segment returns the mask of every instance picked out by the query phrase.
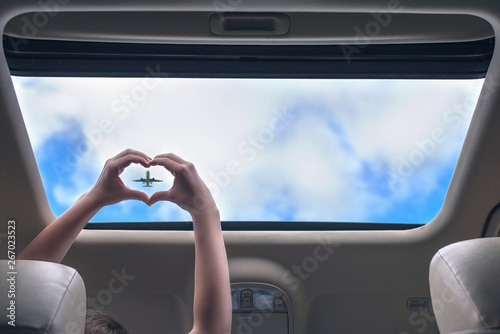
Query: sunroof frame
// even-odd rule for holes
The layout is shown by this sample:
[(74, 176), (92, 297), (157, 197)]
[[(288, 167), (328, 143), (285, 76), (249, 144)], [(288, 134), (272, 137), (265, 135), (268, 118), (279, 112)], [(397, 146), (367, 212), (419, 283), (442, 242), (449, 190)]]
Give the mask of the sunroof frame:
[(493, 54), (495, 39), (491, 38), (470, 42), (400, 44), (346, 45), (196, 45), (59, 41), (51, 40), (23, 39), (3, 35), (4, 50), (11, 74), (19, 76), (86, 77), (144, 77), (148, 76), (198, 78), (333, 78), (356, 79), (367, 78), (390, 79), (469, 79), (485, 77)]
[[(87, 42), (21, 39), (3, 35), (4, 51), (11, 74), (18, 76), (49, 77), (145, 77), (150, 76), (196, 78), (270, 78), (357, 79), (476, 79), (485, 77), (493, 55), (495, 39), (491, 38), (472, 42), (403, 44), (345, 45), (231, 45), (196, 45)], [(425, 224), (391, 223), (284, 222), (222, 222), (223, 230), (404, 230), (418, 228)], [(192, 230), (192, 222), (140, 222), (92, 223), (87, 224), (86, 229), (123, 230)]]

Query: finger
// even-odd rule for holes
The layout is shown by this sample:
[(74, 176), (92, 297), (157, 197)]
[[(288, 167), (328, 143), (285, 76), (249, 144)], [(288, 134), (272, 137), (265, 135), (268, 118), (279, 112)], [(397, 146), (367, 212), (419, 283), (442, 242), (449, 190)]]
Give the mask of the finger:
[(160, 165), (164, 167), (168, 170), (173, 174), (175, 175), (176, 172), (183, 168), (183, 165), (165, 156), (166, 157), (156, 157), (149, 162), (150, 166), (156, 165)]
[(170, 191), (159, 191), (155, 193), (149, 198), (149, 205), (151, 205), (159, 201), (171, 201), (171, 195)]
[(172, 160), (180, 164), (184, 164), (188, 163), (188, 162), (178, 156), (173, 153), (165, 153), (163, 154), (158, 155), (154, 158), (167, 158)]
[(152, 160), (151, 159), (149, 156), (142, 152), (132, 149), (126, 149), (118, 154), (110, 160), (115, 160), (131, 154), (133, 155), (140, 156), (144, 158), (148, 161)]
[(138, 200), (139, 200), (149, 205), (149, 198), (147, 194), (141, 191), (134, 190), (127, 188), (124, 191), (124, 195), (125, 195), (127, 199)]
[(131, 154), (121, 157), (116, 160), (111, 162), (111, 166), (110, 167), (121, 172), (132, 163), (138, 163), (144, 166), (145, 167), (149, 167), (149, 161), (145, 158), (142, 156), (135, 155)]

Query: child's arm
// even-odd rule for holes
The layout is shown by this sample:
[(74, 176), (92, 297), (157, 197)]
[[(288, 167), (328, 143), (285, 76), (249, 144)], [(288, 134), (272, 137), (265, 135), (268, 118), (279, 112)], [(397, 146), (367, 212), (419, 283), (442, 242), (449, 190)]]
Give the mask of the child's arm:
[(154, 158), (150, 163), (154, 165), (162, 165), (174, 175), (174, 184), (170, 190), (155, 193), (150, 199), (151, 204), (160, 200), (166, 200), (175, 203), (190, 213), (193, 219), (193, 224), (195, 244), (195, 271), (194, 322), (191, 334), (229, 334), (231, 330), (232, 312), (230, 288), (230, 283), (226, 253), (221, 228), (219, 212), (208, 188), (198, 175), (197, 171), (191, 163), (185, 161), (173, 154), (164, 154)]
[(149, 197), (144, 193), (136, 190), (132, 190), (125, 186), (119, 176), (124, 169), (132, 163), (139, 163), (145, 167), (149, 167), (150, 158), (143, 153), (129, 149), (108, 160), (105, 165), (99, 179), (91, 190), (83, 195), (64, 213), (49, 225), (19, 254), (18, 259), (40, 260), (54, 262), (59, 262), (63, 259), (71, 245), (87, 222), (104, 206), (112, 204), (128, 199), (136, 199), (148, 203)]

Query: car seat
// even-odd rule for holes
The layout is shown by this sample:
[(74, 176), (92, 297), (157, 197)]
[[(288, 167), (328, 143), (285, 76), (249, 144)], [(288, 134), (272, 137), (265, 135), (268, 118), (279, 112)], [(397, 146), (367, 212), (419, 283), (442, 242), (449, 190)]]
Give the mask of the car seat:
[(2, 278), (0, 282), (0, 333), (6, 334), (15, 333), (34, 333), (57, 334), (65, 333), (80, 334), (84, 333), (86, 310), (86, 292), (82, 278), (75, 269), (60, 264), (40, 261), (22, 260), (13, 261), (0, 260), (0, 272)]
[(447, 246), (441, 249), (436, 253), (431, 262), (429, 275), (432, 304), (438, 326), (441, 334), (487, 334), (500, 333), (500, 238), (484, 238), (458, 242)]

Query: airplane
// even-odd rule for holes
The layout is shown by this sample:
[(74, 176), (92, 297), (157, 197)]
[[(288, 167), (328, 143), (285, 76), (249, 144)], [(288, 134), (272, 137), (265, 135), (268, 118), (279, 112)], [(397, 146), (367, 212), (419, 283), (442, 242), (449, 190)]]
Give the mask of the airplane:
[(146, 171), (146, 177), (145, 179), (143, 178), (136, 180), (131, 180), (134, 182), (141, 182), (145, 183), (144, 187), (151, 187), (153, 186), (148, 184), (155, 182), (163, 182), (163, 180), (158, 180), (154, 178), (150, 178), (150, 172), (148, 171)]

